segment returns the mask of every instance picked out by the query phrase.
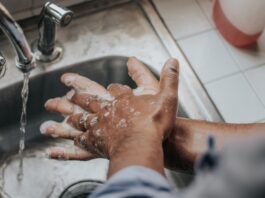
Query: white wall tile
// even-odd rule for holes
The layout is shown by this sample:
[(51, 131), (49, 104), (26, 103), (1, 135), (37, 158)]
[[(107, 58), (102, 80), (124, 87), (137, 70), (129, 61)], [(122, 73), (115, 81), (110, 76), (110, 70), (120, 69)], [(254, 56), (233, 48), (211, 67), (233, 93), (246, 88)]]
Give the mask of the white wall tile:
[(198, 3), (201, 8), (206, 16), (207, 16), (207, 18), (212, 25), (212, 26), (216, 27), (215, 26), (212, 16), (213, 6), (213, 2), (215, 1), (211, 0), (197, 0)]
[(265, 109), (260, 101), (243, 75), (244, 74), (237, 74), (232, 76), (231, 76), (224, 79), (207, 84), (206, 87), (210, 96), (213, 100), (215, 104), (224, 118), (226, 122), (238, 123), (242, 123), (255, 122), (261, 120), (265, 118)]
[(215, 30), (212, 30), (207, 32), (181, 40), (178, 42), (189, 61), (199, 77), (203, 83), (207, 83), (207, 82), (215, 80), (234, 73), (239, 72), (239, 68), (231, 56), (227, 51), (223, 43), (217, 34)]
[(166, 24), (175, 38), (176, 39), (182, 38), (194, 34), (207, 30), (212, 28), (207, 18), (204, 14), (199, 6), (195, 1), (196, 0), (154, 0), (154, 2), (161, 16), (164, 20)]
[(265, 65), (262, 66), (251, 70), (250, 70), (245, 73), (248, 80), (256, 92), (257, 94), (261, 99), (264, 105), (265, 105)]
[(244, 70), (252, 68), (258, 65), (264, 64), (265, 62), (265, 30), (257, 42), (257, 45), (251, 46), (253, 47), (243, 48), (238, 48), (233, 46), (225, 40), (223, 38), (223, 40), (227, 47), (230, 52), (234, 58), (238, 63), (242, 71), (243, 70)]

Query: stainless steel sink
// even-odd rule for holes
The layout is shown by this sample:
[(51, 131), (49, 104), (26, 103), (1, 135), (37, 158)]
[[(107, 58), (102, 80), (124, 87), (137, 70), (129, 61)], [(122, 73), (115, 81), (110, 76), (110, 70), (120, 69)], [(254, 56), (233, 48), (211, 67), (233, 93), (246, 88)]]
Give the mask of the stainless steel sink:
[[(136, 87), (134, 83), (127, 74), (126, 64), (127, 58), (123, 57), (108, 57), (86, 62), (77, 65), (73, 65), (57, 70), (36, 76), (30, 79), (30, 88), (28, 104), (28, 115), (27, 138), (29, 144), (31, 140), (44, 140), (43, 136), (39, 133), (39, 127), (42, 122), (48, 119), (58, 120), (58, 121), (62, 120), (62, 116), (46, 112), (44, 108), (44, 104), (47, 99), (64, 95), (69, 89), (60, 82), (60, 76), (66, 72), (75, 72), (85, 76), (105, 86), (111, 83), (116, 82), (128, 85), (132, 87)], [(19, 120), (21, 112), (21, 99), (20, 95), (22, 83), (17, 83), (0, 90), (1, 99), (0, 97), (0, 156), (6, 155), (13, 151), (17, 150), (19, 137), (18, 133), (19, 127)]]
[[(7, 59), (8, 69), (4, 78), (0, 80), (0, 197), (24, 198), (39, 197), (58, 197), (69, 186), (78, 182), (82, 186), (88, 180), (105, 181), (109, 161), (102, 159), (98, 159), (85, 162), (75, 161), (61, 161), (48, 159), (45, 155), (45, 149), (51, 145), (67, 145), (72, 143), (68, 141), (60, 141), (41, 136), (39, 129), (40, 124), (45, 120), (51, 119), (60, 121), (63, 117), (46, 112), (43, 107), (45, 101), (49, 98), (60, 96), (66, 93), (67, 88), (62, 85), (59, 80), (60, 75), (65, 72), (77, 72), (90, 78), (105, 86), (113, 82), (118, 82), (135, 88), (135, 85), (127, 74), (126, 63), (128, 56), (135, 56), (141, 60), (146, 62), (155, 73), (160, 73), (163, 64), (170, 56), (178, 58), (181, 69), (179, 91), (180, 104), (179, 116), (220, 121), (220, 116), (191, 68), (170, 34), (162, 22), (149, 0), (129, 1), (125, 4), (94, 12), (90, 5), (84, 3), (76, 8), (76, 17), (65, 31), (58, 28), (57, 35), (64, 48), (64, 55), (60, 61), (49, 64), (40, 64), (32, 73), (30, 83), (30, 94), (28, 104), (28, 122), (26, 140), (26, 148), (24, 160), (24, 177), (21, 183), (17, 181), (16, 176), (18, 169), (18, 158), (16, 154), (18, 149), (19, 125), (21, 106), (21, 100), (20, 93), (22, 85), (22, 74), (13, 66), (15, 62), (14, 55), (9, 44), (0, 37), (1, 50)], [(180, 187), (186, 186), (190, 179), (187, 175), (171, 173), (167, 171), (167, 175), (173, 185)], [(30, 19), (25, 21), (24, 29), (28, 39), (33, 42), (38, 36), (36, 29), (36, 21)], [(76, 185), (69, 188), (76, 190)]]
[[(127, 73), (126, 64), (128, 57), (111, 56), (97, 59), (66, 67), (33, 77), (30, 81), (30, 88), (28, 106), (28, 123), (26, 137), (26, 149), (24, 163), (24, 176), (22, 182), (17, 182), (16, 177), (18, 166), (18, 157), (16, 154), (18, 149), (19, 135), (19, 118), (21, 110), (21, 103), (20, 94), (22, 83), (17, 83), (1, 90), (0, 91), (1, 96), (0, 101), (0, 150), (2, 162), (0, 164), (1, 178), (0, 188), (12, 197), (33, 197), (38, 193), (38, 197), (56, 197), (69, 185), (85, 179), (104, 180), (108, 165), (106, 160), (101, 159), (84, 162), (73, 162), (51, 160), (46, 158), (45, 153), (45, 149), (50, 145), (59, 144), (68, 145), (69, 141), (59, 141), (42, 136), (39, 131), (40, 124), (44, 121), (53, 119), (58, 121), (62, 120), (62, 116), (46, 112), (43, 106), (47, 99), (64, 95), (68, 89), (60, 83), (60, 76), (66, 72), (75, 72), (85, 76), (105, 86), (115, 82), (128, 85), (134, 89), (136, 86)], [(31, 188), (27, 187), (30, 184)]]

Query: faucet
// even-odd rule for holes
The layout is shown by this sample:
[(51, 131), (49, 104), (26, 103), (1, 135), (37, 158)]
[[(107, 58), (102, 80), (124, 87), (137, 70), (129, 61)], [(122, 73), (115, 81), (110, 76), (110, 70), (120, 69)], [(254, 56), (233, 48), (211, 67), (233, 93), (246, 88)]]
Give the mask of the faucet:
[[(33, 69), (35, 66), (35, 62), (29, 46), (27, 41), (21, 28), (16, 22), (5, 7), (0, 2), (0, 27), (6, 36), (7, 36), (15, 50), (17, 55), (16, 60), (16, 67), (24, 73), (26, 73)], [(3, 57), (1, 55), (1, 62), (3, 63), (5, 62)]]
[(49, 62), (53, 61), (61, 56), (62, 52), (62, 47), (56, 45), (55, 37), (56, 35), (56, 24), (61, 25), (59, 26), (64, 27), (68, 25), (71, 21), (73, 16), (73, 12), (68, 9), (50, 2), (47, 2), (43, 8), (41, 12), (41, 17), (40, 21), (38, 25), (39, 31), (39, 39), (34, 42), (32, 46), (32, 49), (35, 54), (35, 56), (38, 61), (45, 62)]

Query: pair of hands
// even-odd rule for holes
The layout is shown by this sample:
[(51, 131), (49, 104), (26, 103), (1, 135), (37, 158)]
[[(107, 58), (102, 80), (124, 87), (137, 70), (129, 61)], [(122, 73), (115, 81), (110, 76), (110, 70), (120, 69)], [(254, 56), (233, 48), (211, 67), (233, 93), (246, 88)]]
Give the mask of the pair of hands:
[(126, 85), (112, 84), (106, 89), (97, 83), (77, 74), (69, 73), (64, 74), (61, 78), (62, 83), (73, 89), (63, 97), (51, 99), (46, 102), (45, 107), (48, 111), (57, 112), (65, 116), (65, 121), (61, 123), (50, 121), (43, 123), (41, 127), (41, 132), (45, 135), (73, 140), (74, 144), (72, 148), (53, 147), (49, 149), (49, 156), (52, 158), (79, 160), (87, 160), (95, 158), (107, 158), (111, 160), (121, 152), (127, 149), (133, 149), (130, 145), (137, 147), (137, 141), (146, 142), (146, 148), (155, 141), (162, 145), (163, 140), (167, 137), (173, 129), (176, 117), (178, 99), (177, 98), (179, 69), (177, 60), (173, 59), (168, 60), (162, 70), (159, 82), (147, 68), (139, 61), (133, 57), (128, 60), (128, 73), (139, 87), (135, 91)]

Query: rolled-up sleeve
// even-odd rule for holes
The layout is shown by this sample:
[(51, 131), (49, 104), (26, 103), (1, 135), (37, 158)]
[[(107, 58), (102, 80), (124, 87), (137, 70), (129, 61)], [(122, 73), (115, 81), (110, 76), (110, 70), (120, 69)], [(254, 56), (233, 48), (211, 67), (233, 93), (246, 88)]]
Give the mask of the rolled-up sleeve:
[(161, 175), (153, 170), (138, 166), (131, 166), (120, 171), (114, 175), (103, 185), (96, 190), (90, 197), (93, 198), (113, 198), (124, 197), (128, 198), (131, 197), (139, 197), (144, 198), (150, 197), (169, 198), (176, 197), (176, 191), (170, 186), (165, 178)]

